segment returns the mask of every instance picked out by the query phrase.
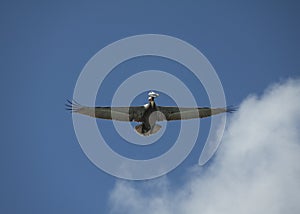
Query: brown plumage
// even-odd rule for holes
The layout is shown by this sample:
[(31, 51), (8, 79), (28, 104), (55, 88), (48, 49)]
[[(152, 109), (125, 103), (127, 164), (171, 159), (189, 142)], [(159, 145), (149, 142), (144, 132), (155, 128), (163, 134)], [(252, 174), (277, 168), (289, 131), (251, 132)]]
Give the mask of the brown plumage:
[(140, 134), (146, 136), (156, 133), (160, 128), (160, 126), (156, 124), (156, 121), (161, 121), (165, 120), (169, 121), (178, 120), (183, 120), (199, 118), (210, 117), (210, 116), (226, 112), (232, 112), (237, 109), (231, 107), (219, 108), (212, 108), (204, 107), (192, 108), (184, 107), (184, 108), (172, 106), (156, 106), (154, 99), (158, 94), (154, 96), (149, 96), (149, 103), (143, 106), (117, 107), (91, 107), (83, 106), (74, 101), (72, 102), (68, 100), (68, 104), (66, 104), (67, 109), (73, 112), (97, 118), (112, 120), (125, 121), (133, 121), (140, 122), (143, 123), (135, 127), (135, 130)]

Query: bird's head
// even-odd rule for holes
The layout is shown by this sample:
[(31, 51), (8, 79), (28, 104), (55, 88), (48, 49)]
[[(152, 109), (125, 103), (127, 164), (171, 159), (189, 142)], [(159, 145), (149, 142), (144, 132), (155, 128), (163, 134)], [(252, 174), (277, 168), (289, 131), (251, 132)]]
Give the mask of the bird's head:
[(159, 96), (159, 94), (152, 91), (148, 93), (148, 96), (151, 97), (155, 98)]
[(154, 99), (159, 96), (159, 94), (152, 91), (148, 93), (148, 97), (149, 95), (148, 100), (152, 107), (154, 106)]

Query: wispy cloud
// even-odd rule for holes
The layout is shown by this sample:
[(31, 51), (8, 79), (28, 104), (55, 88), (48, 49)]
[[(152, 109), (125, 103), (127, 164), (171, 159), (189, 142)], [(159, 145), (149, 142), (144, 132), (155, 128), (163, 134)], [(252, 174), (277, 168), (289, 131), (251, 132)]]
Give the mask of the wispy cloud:
[(187, 177), (191, 177), (182, 188), (174, 190), (170, 189), (167, 178), (157, 179), (139, 187), (131, 182), (118, 181), (110, 195), (111, 213), (157, 213), (161, 214), (182, 213), (196, 213), (211, 214), (228, 213), (232, 214), (263, 213), (279, 214), (284, 213), (295, 214), (300, 212), (300, 88), (300, 80), (290, 80), (283, 83), (274, 85), (266, 90), (262, 97), (252, 96), (248, 97), (241, 105), (239, 111), (232, 117), (224, 136), (222, 144), (212, 163), (202, 171), (198, 166), (191, 170)]

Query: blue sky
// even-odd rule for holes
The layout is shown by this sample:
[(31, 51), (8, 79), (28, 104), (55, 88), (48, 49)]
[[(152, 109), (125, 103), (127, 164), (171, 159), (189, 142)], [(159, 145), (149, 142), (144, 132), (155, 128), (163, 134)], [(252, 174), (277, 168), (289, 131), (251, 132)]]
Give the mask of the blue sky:
[[(70, 1), (45, 2), (33, 1), (2, 1), (0, 9), (1, 32), (0, 36), (1, 70), (1, 95), (2, 99), (1, 142), (0, 158), (1, 176), (0, 213), (107, 213), (111, 208), (109, 197), (118, 179), (103, 172), (91, 163), (82, 151), (77, 141), (73, 128), (71, 115), (64, 108), (65, 99), (71, 99), (76, 81), (82, 69), (89, 59), (102, 48), (115, 41), (132, 35), (150, 33), (171, 35), (186, 41), (200, 50), (209, 60), (218, 74), (224, 88), (228, 104), (239, 104), (251, 94), (261, 95), (269, 85), (286, 79), (299, 77), (300, 58), (299, 54), (300, 42), (299, 15), (300, 4), (295, 1), (250, 1), (246, 2), (236, 1), (190, 1), (179, 3), (172, 1), (159, 2), (137, 1), (127, 1), (122, 3), (103, 1), (74, 2)], [(175, 74), (182, 68), (163, 59), (141, 58), (121, 65), (117, 68), (129, 75), (144, 69), (163, 69)], [(185, 172), (196, 164), (205, 140), (206, 121), (204, 126), (204, 130), (191, 154), (178, 168), (167, 175), (173, 188), (179, 188), (185, 184)], [(97, 98), (97, 105), (110, 105), (111, 93), (100, 93)], [(103, 87), (114, 86), (123, 78), (112, 74)], [(99, 122), (99, 126), (106, 127), (106, 135), (113, 134), (112, 141), (116, 138), (110, 122)], [(200, 86), (198, 101), (199, 105), (208, 105), (207, 97)], [(183, 77), (190, 83), (190, 88), (196, 92), (199, 87), (198, 83), (192, 81), (193, 77)], [(139, 105), (147, 101), (142, 93), (133, 103)], [(163, 151), (168, 145), (153, 145), (155, 151)], [(120, 142), (120, 151), (131, 151), (126, 147)], [(173, 104), (171, 100), (160, 100), (161, 104)], [(146, 182), (136, 182), (137, 188)], [(111, 145), (117, 149), (118, 145)]]

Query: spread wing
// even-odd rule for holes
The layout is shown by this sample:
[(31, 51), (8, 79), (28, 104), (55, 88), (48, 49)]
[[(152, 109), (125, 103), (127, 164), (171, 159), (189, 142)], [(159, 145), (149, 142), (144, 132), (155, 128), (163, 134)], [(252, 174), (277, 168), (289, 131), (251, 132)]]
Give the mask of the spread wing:
[[(232, 112), (236, 110), (236, 109), (232, 107), (220, 108), (210, 108), (206, 107), (194, 108), (189, 108), (171, 107), (167, 107), (157, 106), (158, 111), (162, 112), (164, 114), (165, 118), (167, 121), (174, 120), (182, 120), (198, 118), (210, 117), (210, 116), (226, 112)], [(159, 120), (164, 120), (164, 118), (160, 118)]]
[(75, 101), (72, 102), (68, 100), (68, 104), (66, 104), (67, 110), (72, 110), (70, 111), (98, 118), (111, 120), (126, 121), (134, 121), (141, 122), (141, 119), (145, 110), (144, 106), (123, 107), (91, 107), (83, 106), (79, 104)]

